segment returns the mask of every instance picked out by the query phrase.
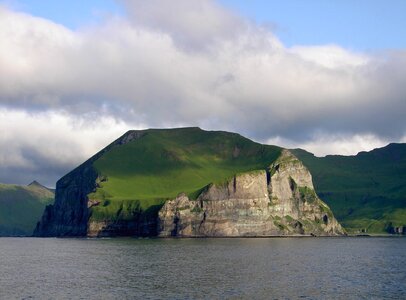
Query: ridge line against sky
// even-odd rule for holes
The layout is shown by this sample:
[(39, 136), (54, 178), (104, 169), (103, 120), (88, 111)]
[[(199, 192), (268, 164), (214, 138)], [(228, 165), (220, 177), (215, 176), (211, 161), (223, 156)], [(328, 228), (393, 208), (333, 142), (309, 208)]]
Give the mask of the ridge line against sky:
[(390, 142), (406, 142), (406, 30), (406, 21), (401, 12), (406, 11), (406, 1), (274, 1), (148, 0), (127, 0), (52, 1), (23, 0), (0, 2), (0, 182), (27, 183), (35, 179), (50, 186), (61, 176), (129, 129), (157, 127), (199, 126), (205, 129), (234, 131), (257, 141), (293, 148), (300, 147), (317, 154), (351, 154), (383, 146)]

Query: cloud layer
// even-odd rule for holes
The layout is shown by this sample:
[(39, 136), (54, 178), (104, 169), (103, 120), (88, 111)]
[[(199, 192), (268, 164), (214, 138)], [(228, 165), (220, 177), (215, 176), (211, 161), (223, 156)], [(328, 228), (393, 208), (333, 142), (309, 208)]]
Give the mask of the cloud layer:
[(21, 183), (29, 183), (35, 179), (49, 186), (54, 186), (56, 180), (74, 167), (81, 163), (131, 128), (125, 124), (107, 116), (99, 116), (95, 119), (90, 113), (86, 116), (74, 117), (66, 113), (56, 112), (27, 113), (20, 110), (12, 110), (0, 109), (0, 126), (1, 130), (0, 141), (1, 148), (0, 153), (0, 182)]
[[(382, 53), (355, 53), (336, 45), (302, 46), (287, 48), (266, 28), (250, 22), (212, 1), (138, 1), (120, 1), (126, 9), (126, 17), (111, 17), (100, 24), (74, 31), (49, 21), (0, 7), (0, 102), (1, 111), (0, 160), (0, 181), (27, 181), (26, 177), (44, 174), (44, 181), (51, 182), (129, 128), (152, 127), (200, 126), (206, 129), (221, 129), (239, 132), (259, 141), (280, 141), (283, 145), (304, 146), (320, 155), (330, 153), (353, 153), (371, 146), (381, 146), (387, 142), (404, 140), (406, 129), (406, 50), (399, 50)], [(17, 174), (22, 170), (33, 170), (23, 178)], [(79, 131), (76, 123), (82, 124)]]

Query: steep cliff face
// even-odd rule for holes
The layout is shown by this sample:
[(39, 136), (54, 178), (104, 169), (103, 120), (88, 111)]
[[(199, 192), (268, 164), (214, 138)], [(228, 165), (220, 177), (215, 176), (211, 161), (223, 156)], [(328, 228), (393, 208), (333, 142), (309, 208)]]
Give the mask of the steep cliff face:
[(143, 131), (130, 131), (130, 132), (112, 143), (87, 161), (60, 179), (56, 184), (55, 201), (53, 205), (48, 205), (45, 210), (33, 233), (34, 236), (86, 236), (88, 233), (88, 225), (90, 214), (89, 208), (94, 204), (87, 196), (96, 189), (100, 182), (104, 180), (94, 168), (93, 163), (113, 147), (123, 145), (137, 139), (143, 135)]
[(88, 200), (87, 196), (96, 186), (97, 174), (90, 164), (86, 163), (82, 168), (75, 170), (64, 177), (57, 182), (54, 205), (48, 205), (45, 210), (41, 220), (37, 225), (34, 232), (34, 236), (85, 236), (87, 232), (88, 210)]
[(230, 180), (221, 184), (211, 184), (200, 194), (196, 200), (191, 200), (184, 194), (179, 195), (176, 199), (166, 202), (159, 212), (159, 236), (262, 236), (306, 234), (321, 235), (340, 235), (345, 233), (334, 217), (330, 209), (317, 196), (314, 190), (310, 173), (297, 158), (285, 149), (279, 158), (266, 170), (254, 171), (237, 175)]
[[(156, 205), (145, 211), (141, 209), (138, 202), (134, 201), (127, 204), (132, 207), (123, 208), (118, 210), (114, 218), (109, 217), (104, 219), (96, 218), (90, 215), (87, 225), (87, 231), (86, 235), (90, 237), (126, 236), (138, 236), (142, 237), (157, 236), (157, 219), (158, 211), (163, 205)], [(126, 209), (127, 214), (122, 212)]]
[(236, 134), (221, 132), (209, 132), (194, 127), (181, 129), (130, 131), (58, 181), (54, 205), (48, 205), (34, 232), (35, 236), (260, 236), (305, 234), (328, 235), (342, 234), (343, 230), (333, 216), (329, 208), (319, 199), (314, 191), (311, 175), (301, 162), (288, 151), (278, 147), (258, 144)]

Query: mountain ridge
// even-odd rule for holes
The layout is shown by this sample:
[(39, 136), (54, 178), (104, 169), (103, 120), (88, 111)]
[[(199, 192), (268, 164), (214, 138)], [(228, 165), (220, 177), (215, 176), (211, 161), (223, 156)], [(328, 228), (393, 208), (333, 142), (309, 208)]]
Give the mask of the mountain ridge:
[(28, 185), (6, 184), (0, 184), (0, 236), (31, 236), (37, 222), (44, 210), (45, 206), (53, 202), (54, 194), (52, 191), (39, 183), (35, 181)]
[[(352, 233), (406, 233), (406, 187), (405, 167), (406, 143), (391, 143), (386, 146), (368, 151), (361, 151), (357, 154), (349, 156), (339, 155), (328, 155), (320, 158), (303, 149), (290, 149), (312, 173), (315, 189), (320, 196), (331, 208), (339, 221)], [(92, 214), (83, 213), (81, 226), (76, 226), (77, 234), (87, 234), (89, 217), (99, 221), (112, 212), (103, 208), (107, 207), (113, 211), (121, 210), (121, 215), (128, 215), (137, 210), (149, 209), (153, 214), (166, 201), (175, 199), (183, 189), (179, 189), (163, 198), (157, 199), (156, 195), (139, 194), (139, 207), (126, 195), (119, 195), (117, 202), (109, 198), (108, 180), (91, 165), (114, 147), (125, 145), (146, 135), (167, 132), (180, 132), (196, 136), (183, 145), (185, 149), (194, 151), (193, 143), (202, 139), (199, 133), (203, 132), (220, 136), (212, 146), (212, 150), (219, 151), (217, 159), (228, 155), (231, 159), (238, 159), (245, 142), (249, 141), (258, 148), (256, 152), (248, 152), (249, 156), (263, 153), (272, 148), (273, 154), (271, 161), (282, 148), (275, 146), (263, 145), (249, 140), (237, 133), (229, 133), (225, 131), (204, 131), (197, 127), (188, 127), (179, 129), (160, 129), (130, 130), (83, 163), (78, 168), (87, 169), (87, 175), (83, 177), (79, 176), (75, 184), (82, 185), (83, 178), (93, 178), (88, 182), (84, 182), (89, 190), (78, 197), (83, 199), (72, 206), (60, 207), (60, 209), (72, 213), (77, 210), (79, 205), (84, 213), (88, 209)], [(54, 198), (49, 195), (55, 191), (46, 187), (35, 180), (26, 186), (0, 184), (0, 235), (30, 235), (46, 204), (51, 204)], [(172, 163), (186, 165), (192, 161), (191, 170), (202, 168), (192, 160), (185, 160), (184, 153), (170, 148), (174, 145), (169, 143), (169, 149), (163, 148), (153, 160), (158, 161), (163, 157)], [(205, 182), (200, 181), (188, 188), (186, 196), (192, 200), (197, 198), (204, 185), (214, 181), (210, 172)], [(259, 165), (248, 168), (230, 170), (218, 177), (217, 183), (225, 182), (241, 171), (257, 170)], [(219, 147), (225, 137), (239, 141), (241, 147), (229, 147), (229, 149)], [(66, 178), (77, 177), (76, 168), (61, 178), (61, 184)], [(19, 191), (13, 195), (6, 191), (5, 186)], [(151, 144), (152, 150), (161, 145), (155, 141)], [(18, 222), (25, 224), (23, 230), (19, 227)], [(264, 168), (266, 164), (262, 164), (259, 168)], [(188, 179), (190, 172), (183, 179)], [(28, 226), (26, 220), (31, 220)], [(8, 195), (5, 201), (4, 194)], [(233, 160), (227, 162), (233, 164)]]
[[(45, 236), (79, 236), (104, 234), (117, 235), (158, 235), (158, 212), (168, 200), (174, 199), (182, 192), (192, 199), (198, 199), (208, 184), (225, 184), (225, 180), (237, 174), (266, 169), (281, 155), (283, 148), (256, 143), (238, 134), (221, 131), (207, 131), (194, 127), (175, 129), (153, 129), (138, 131), (129, 131), (58, 181), (57, 185), (55, 205), (47, 207), (42, 218), (35, 231), (34, 235)], [(279, 229), (273, 228), (270, 232), (289, 233), (289, 226), (281, 224)], [(300, 197), (299, 192), (295, 192), (298, 205), (306, 199)], [(294, 189), (293, 181), (287, 188)], [(220, 200), (213, 197), (207, 201), (215, 201)], [(209, 231), (208, 236), (216, 233)], [(234, 205), (231, 201), (227, 205)], [(249, 235), (256, 235), (252, 231)]]
[(362, 151), (353, 156), (331, 155), (323, 157), (318, 157), (313, 154), (302, 149), (292, 149), (291, 151), (302, 160), (312, 173), (316, 189), (320, 195), (332, 209), (341, 223), (352, 232), (390, 233), (403, 232), (406, 224), (406, 143), (391, 143), (386, 146), (368, 151)]

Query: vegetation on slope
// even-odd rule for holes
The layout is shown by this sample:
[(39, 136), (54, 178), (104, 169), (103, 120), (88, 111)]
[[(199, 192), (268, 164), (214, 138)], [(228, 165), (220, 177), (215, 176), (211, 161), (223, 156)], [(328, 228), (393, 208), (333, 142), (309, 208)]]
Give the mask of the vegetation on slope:
[(41, 216), (46, 205), (52, 203), (54, 198), (54, 192), (46, 188), (34, 181), (34, 182), (27, 186), (4, 184), (0, 184), (0, 236), (12, 236), (31, 235), (34, 228)]
[(101, 219), (116, 217), (121, 218), (135, 214), (141, 210), (155, 210), (167, 199), (174, 198), (181, 192), (185, 192), (191, 196), (211, 182), (220, 182), (237, 173), (266, 168), (279, 156), (281, 149), (275, 146), (262, 145), (254, 142), (237, 134), (218, 131), (205, 131), (198, 128), (184, 128), (180, 129), (147, 129), (142, 137), (127, 144), (112, 148), (97, 160), (94, 165), (101, 178), (96, 192), (89, 195), (89, 199), (98, 200), (100, 204), (92, 208), (92, 218)]
[(406, 144), (389, 144), (388, 146), (368, 152), (362, 152), (355, 156), (328, 156), (319, 158), (308, 152), (298, 149), (292, 151), (309, 169), (312, 174), (316, 190), (320, 197), (330, 206), (339, 222), (350, 231), (357, 232), (364, 230), (370, 233), (377, 233), (388, 232), (393, 227), (406, 225)]

